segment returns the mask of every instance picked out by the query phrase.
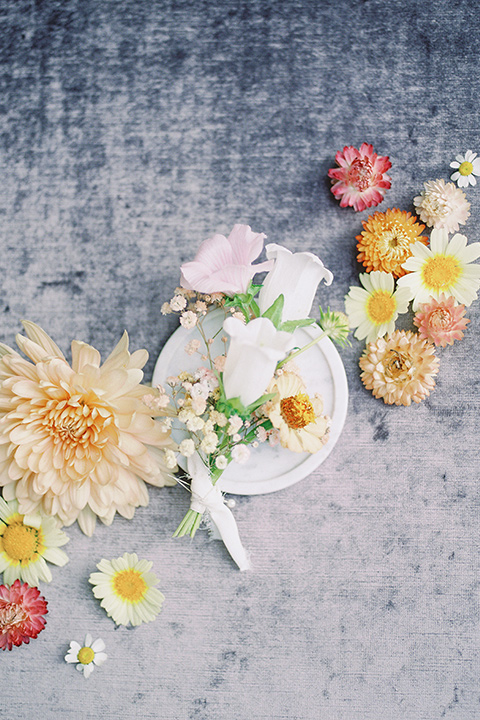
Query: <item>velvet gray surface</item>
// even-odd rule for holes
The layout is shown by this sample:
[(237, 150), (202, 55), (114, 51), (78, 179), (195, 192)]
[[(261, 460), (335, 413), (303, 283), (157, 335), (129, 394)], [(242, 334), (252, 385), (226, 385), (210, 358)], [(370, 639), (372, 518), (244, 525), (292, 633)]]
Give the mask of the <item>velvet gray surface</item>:
[[(478, 4), (461, 0), (386, 2), (379, 0), (208, 2), (76, 0), (1, 0), (0, 5), (1, 71), (0, 119), (1, 223), (0, 339), (12, 346), (22, 317), (40, 323), (66, 352), (73, 337), (92, 343), (106, 356), (126, 328), (133, 348), (149, 349), (148, 380), (160, 349), (176, 325), (160, 315), (161, 304), (172, 296), (182, 262), (192, 258), (201, 240), (243, 221), (293, 250), (316, 251), (335, 275), (334, 283), (317, 294), (322, 304), (341, 309), (349, 285), (359, 282), (354, 239), (368, 214), (340, 208), (330, 192), (326, 175), (338, 148), (367, 141), (392, 160), (392, 186), (379, 210), (394, 207), (409, 210), (424, 181), (449, 177), (449, 163), (458, 152), (479, 151)], [(350, 388), (349, 412), (342, 437), (324, 465), (303, 481), (276, 494), (237, 498), (236, 517), (254, 569), (239, 574), (221, 544), (200, 532), (193, 541), (170, 538), (189, 502), (182, 488), (151, 489), (149, 507), (138, 510), (132, 522), (119, 518), (87, 539), (76, 526), (69, 529), (68, 566), (53, 569), (53, 583), (40, 586), (50, 605), (46, 629), (29, 645), (0, 654), (1, 718), (157, 718), (169, 720), (473, 720), (480, 717), (478, 606), (478, 511), (479, 303), (470, 306), (465, 340), (439, 352), (441, 366), (436, 389), (419, 407), (387, 407), (362, 387), (357, 364), (363, 345), (356, 341), (342, 353)], [(156, 622), (131, 630), (116, 628), (92, 596), (87, 579), (101, 557), (116, 558), (127, 550), (152, 560), (167, 602)], [(86, 631), (105, 639), (109, 660), (87, 680), (62, 660), (72, 639), (82, 641)], [(464, 230), (470, 241), (479, 241), (480, 190), (467, 190), (472, 212)]]

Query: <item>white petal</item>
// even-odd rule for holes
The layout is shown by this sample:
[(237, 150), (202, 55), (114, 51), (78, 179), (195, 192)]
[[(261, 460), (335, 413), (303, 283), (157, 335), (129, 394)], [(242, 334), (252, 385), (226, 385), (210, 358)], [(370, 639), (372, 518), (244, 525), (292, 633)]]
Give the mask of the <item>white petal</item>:
[(91, 663), (89, 664), (84, 666), (84, 674), (85, 678), (88, 678), (92, 673), (94, 669), (94, 667), (93, 663)]
[(96, 654), (93, 661), (95, 665), (99, 666), (103, 664), (107, 659), (107, 654), (103, 652), (98, 652), (100, 653), (96, 653)]
[(105, 650), (105, 644), (103, 640), (104, 639), (98, 638), (93, 642), (91, 646), (92, 650), (96, 653), (99, 653)]

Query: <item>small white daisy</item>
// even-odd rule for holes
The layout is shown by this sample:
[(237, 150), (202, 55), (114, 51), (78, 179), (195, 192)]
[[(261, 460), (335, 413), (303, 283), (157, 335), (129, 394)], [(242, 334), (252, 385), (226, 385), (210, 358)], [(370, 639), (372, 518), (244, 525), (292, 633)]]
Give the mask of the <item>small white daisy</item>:
[(97, 566), (99, 571), (90, 575), (89, 581), (93, 586), (93, 593), (96, 598), (101, 600), (101, 605), (116, 624), (137, 626), (144, 622), (149, 622), (154, 620), (160, 611), (165, 596), (153, 586), (157, 584), (158, 580), (154, 573), (150, 572), (153, 563), (144, 559), (139, 560), (136, 553), (125, 553), (122, 557), (108, 561), (103, 558)]
[(76, 668), (78, 671), (83, 672), (85, 677), (88, 678), (94, 670), (95, 665), (100, 667), (107, 659), (107, 654), (104, 652), (105, 648), (105, 644), (103, 640), (99, 638), (94, 641), (91, 635), (87, 633), (82, 647), (77, 641), (71, 641), (69, 650), (65, 658), (66, 663), (77, 663)]
[(464, 156), (460, 154), (456, 156), (455, 160), (450, 163), (450, 167), (455, 169), (455, 172), (449, 177), (460, 187), (467, 187), (470, 185), (475, 186), (477, 182), (475, 176), (480, 176), (480, 158), (477, 157), (477, 153), (467, 150)]

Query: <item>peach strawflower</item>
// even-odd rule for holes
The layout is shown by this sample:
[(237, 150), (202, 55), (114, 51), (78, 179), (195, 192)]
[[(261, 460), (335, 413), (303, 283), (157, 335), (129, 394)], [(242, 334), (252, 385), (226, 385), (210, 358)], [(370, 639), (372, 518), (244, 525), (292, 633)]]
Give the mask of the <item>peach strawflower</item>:
[(104, 524), (111, 524), (116, 512), (130, 519), (136, 507), (148, 505), (148, 494), (145, 482), (158, 486), (173, 484), (163, 463), (164, 449), (173, 446), (166, 425), (151, 417), (167, 411), (149, 409), (143, 401), (147, 388), (140, 384), (143, 377), (142, 369), (149, 355), (144, 349), (129, 354), (126, 332), (103, 365), (98, 350), (82, 342), (72, 341), (72, 366), (68, 364), (61, 351), (43, 330), (32, 322), (23, 322), (27, 337), (17, 335), (16, 342), (32, 363), (7, 346), (0, 346), (0, 480), (5, 500), (17, 499), (19, 514), (28, 515), (38, 512), (57, 517), (64, 526), (77, 521), (87, 536), (93, 533), (97, 515)]
[(459, 225), (465, 223), (470, 214), (470, 204), (467, 200), (464, 192), (453, 183), (446, 183), (442, 178), (424, 183), (424, 189), (419, 196), (414, 197), (414, 204), (422, 222), (425, 222), (427, 226), (437, 229), (444, 229), (449, 233), (459, 230)]
[(382, 212), (376, 212), (363, 222), (364, 229), (360, 235), (356, 236), (358, 251), (357, 260), (365, 266), (367, 272), (378, 270), (393, 274), (394, 277), (399, 277), (405, 274), (402, 264), (411, 254), (411, 244), (418, 240), (427, 245), (428, 239), (420, 235), (426, 226), (416, 222), (417, 218), (408, 212), (393, 208)]
[(332, 186), (331, 191), (340, 202), (341, 207), (352, 206), (355, 211), (362, 211), (370, 207), (378, 205), (384, 199), (385, 191), (391, 187), (390, 177), (386, 174), (391, 166), (391, 162), (387, 156), (378, 156), (373, 150), (373, 146), (363, 142), (359, 149), (351, 146), (345, 146), (342, 151), (336, 152), (335, 161), (341, 167), (329, 169), (328, 177), (332, 179)]
[(372, 391), (374, 397), (383, 399), (386, 404), (392, 404), (409, 406), (412, 402), (419, 403), (428, 395), (435, 385), (434, 377), (438, 373), (439, 362), (434, 353), (434, 346), (411, 331), (397, 330), (387, 336), (379, 338), (375, 341), (368, 344), (360, 360), (359, 364), (362, 371), (361, 378), (366, 388)]
[(0, 585), (0, 649), (5, 650), (11, 650), (13, 646), (19, 646), (23, 643), (28, 644), (31, 638), (36, 638), (44, 628), (46, 623), (44, 615), (48, 613), (47, 603), (36, 587), (31, 587), (26, 583), (21, 583), (17, 578), (11, 586)]
[(463, 332), (470, 320), (464, 317), (466, 309), (464, 305), (456, 305), (455, 300), (453, 296), (447, 297), (442, 294), (439, 300), (431, 298), (429, 303), (421, 304), (419, 310), (416, 314), (413, 323), (418, 328), (418, 332), (421, 337), (433, 343), (437, 346), (446, 347), (447, 344), (452, 345), (454, 341), (462, 339), (464, 334)]

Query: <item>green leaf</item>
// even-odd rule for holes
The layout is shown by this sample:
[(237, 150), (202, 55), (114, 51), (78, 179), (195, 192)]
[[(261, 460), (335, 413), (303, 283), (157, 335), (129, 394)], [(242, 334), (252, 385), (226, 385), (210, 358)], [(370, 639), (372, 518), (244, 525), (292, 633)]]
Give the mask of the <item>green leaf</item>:
[(248, 406), (247, 410), (250, 414), (252, 413), (269, 400), (273, 399), (274, 396), (275, 398), (275, 393), (266, 393), (259, 398)]
[(311, 325), (316, 322), (314, 318), (305, 318), (307, 319), (292, 320), (283, 322), (280, 326), (280, 330), (292, 333), (299, 327), (303, 327)]
[(276, 329), (279, 329), (281, 323), (284, 304), (284, 295), (280, 294), (271, 306), (264, 312), (262, 316), (268, 319), (272, 322)]

